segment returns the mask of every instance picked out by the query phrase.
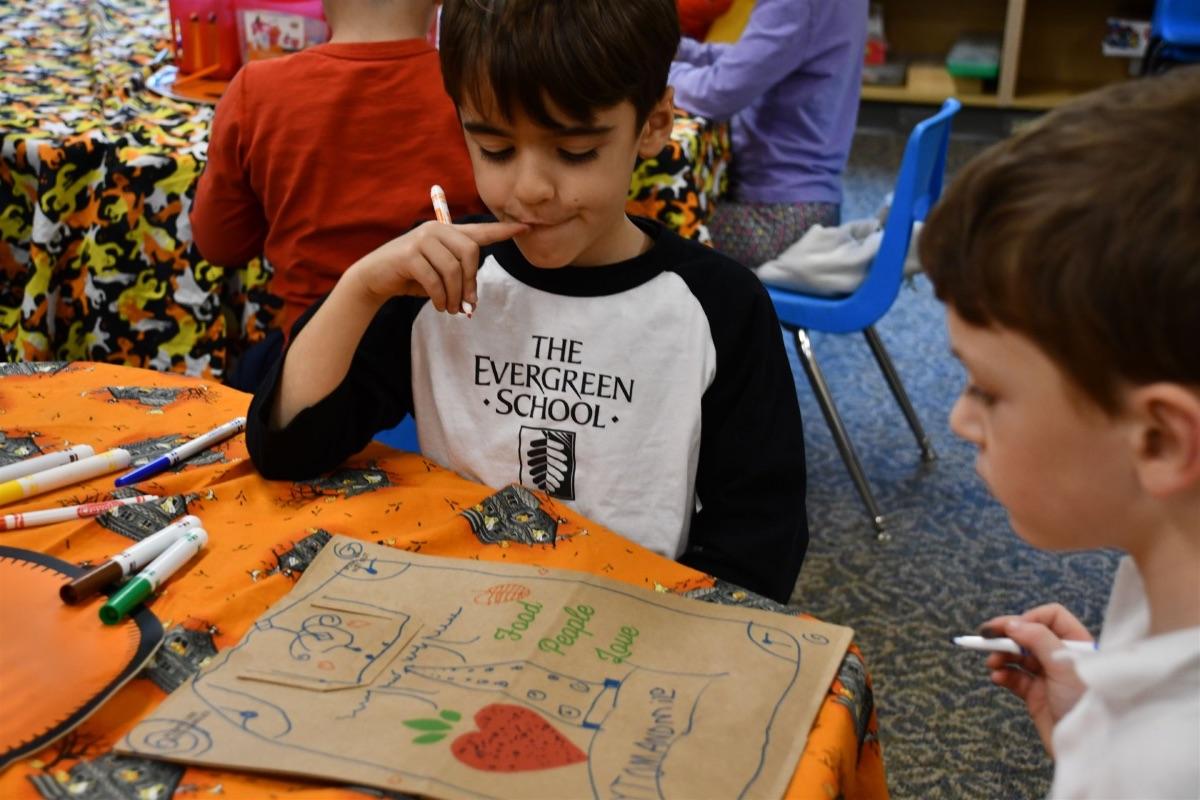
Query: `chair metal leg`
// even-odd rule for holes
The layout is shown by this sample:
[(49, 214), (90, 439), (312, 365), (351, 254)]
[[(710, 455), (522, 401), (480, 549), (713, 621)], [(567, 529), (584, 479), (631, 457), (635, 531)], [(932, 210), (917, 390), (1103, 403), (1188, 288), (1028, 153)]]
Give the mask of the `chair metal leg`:
[(935, 460), (936, 456), (929, 437), (924, 430), (890, 358), (874, 326), (868, 326), (863, 332), (874, 356), (881, 369), (896, 400), (900, 406), (921, 449), (922, 459), (927, 462)]
[(880, 540), (890, 539), (885, 530), (883, 516), (876, 502), (858, 458), (853, 448), (843, 423), (837, 411), (823, 375), (816, 361), (808, 334), (802, 329), (793, 329), (801, 362), (845, 464), (867, 509)]

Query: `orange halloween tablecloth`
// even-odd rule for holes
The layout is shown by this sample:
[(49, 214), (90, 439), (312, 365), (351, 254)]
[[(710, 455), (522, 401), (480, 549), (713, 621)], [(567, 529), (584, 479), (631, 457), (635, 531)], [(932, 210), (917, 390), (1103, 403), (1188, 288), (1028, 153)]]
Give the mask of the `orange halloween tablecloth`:
[[(202, 258), (193, 243), (188, 214), (205, 161), (213, 107), (163, 97), (147, 89), (170, 50), (167, 0), (109, 0), (100, 3), (63, 0), (6, 0), (0, 4), (0, 188), (0, 342), (7, 360), (88, 359), (221, 379), (235, 356), (279, 326), (282, 302), (271, 290), (272, 267), (259, 257), (244, 265), (215, 265)], [(728, 125), (678, 113), (670, 143), (660, 154), (639, 164), (630, 184), (629, 211), (656, 218), (688, 237), (708, 241), (705, 223), (726, 183), (731, 154)]]
[[(561, 506), (545, 500), (542, 507), (559, 520), (556, 545), (482, 544), (460, 514), (495, 491), (468, 481), (415, 454), (401, 453), (376, 442), (333, 473), (301, 483), (262, 480), (249, 460), (240, 435), (138, 486), (163, 498), (157, 503), (127, 506), (98, 518), (1, 533), (0, 545), (36, 551), (72, 563), (99, 562), (186, 511), (200, 517), (210, 536), (208, 548), (173, 577), (149, 606), (166, 628), (166, 640), (149, 665), (68, 735), (0, 774), (0, 797), (226, 797), (361, 798), (362, 790), (179, 766), (112, 754), (111, 747), (171, 691), (200, 669), (213, 654), (236, 643), (260, 614), (287, 592), (330, 535), (342, 534), (425, 554), (524, 563), (589, 572), (653, 590), (692, 593), (706, 600), (796, 612), (651, 553)], [(29, 362), (0, 365), (0, 465), (72, 444), (127, 448), (137, 457), (150, 457), (246, 412), (250, 396), (214, 383), (173, 374), (85, 362)], [(790, 798), (872, 798), (888, 796), (870, 682), (858, 648), (851, 647), (819, 713), (788, 792)], [(112, 498), (111, 475), (0, 508), (1, 514)]]

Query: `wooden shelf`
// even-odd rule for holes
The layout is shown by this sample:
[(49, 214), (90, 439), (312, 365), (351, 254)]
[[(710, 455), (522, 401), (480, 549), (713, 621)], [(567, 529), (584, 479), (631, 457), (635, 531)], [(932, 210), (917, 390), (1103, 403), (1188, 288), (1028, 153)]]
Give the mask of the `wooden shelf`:
[[(863, 85), (860, 99), (871, 101), (939, 105), (949, 96), (946, 92), (910, 88), (905, 86), (887, 86)], [(966, 93), (956, 92), (952, 94), (966, 106), (995, 107), (1000, 106), (998, 94), (992, 93)]]
[(1014, 108), (1033, 110), (1049, 110), (1086, 91), (1086, 89), (1075, 90), (1064, 87), (1044, 87), (1040, 89), (1034, 88), (1023, 89), (1016, 94), (1009, 105)]
[(953, 43), (963, 34), (984, 32), (999, 35), (1002, 41), (1000, 73), (996, 92), (982, 92), (955, 86), (949, 75), (944, 85), (891, 86), (863, 85), (862, 100), (938, 105), (951, 94), (969, 106), (1040, 110), (1052, 108), (1076, 95), (1129, 77), (1129, 59), (1103, 57), (1100, 50), (1108, 16), (1150, 19), (1155, 0), (978, 0), (969, 4), (955, 0), (884, 0), (884, 31), (891, 55), (942, 62)]

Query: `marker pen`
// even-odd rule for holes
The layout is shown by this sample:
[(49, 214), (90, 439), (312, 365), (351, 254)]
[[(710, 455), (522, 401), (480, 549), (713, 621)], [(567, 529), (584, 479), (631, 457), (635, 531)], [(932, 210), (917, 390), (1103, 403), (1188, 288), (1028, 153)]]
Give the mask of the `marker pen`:
[(178, 539), (103, 604), (98, 613), (103, 624), (116, 625), (134, 608), (142, 602), (204, 547), (209, 536), (203, 528), (195, 527), (186, 531), (182, 538)]
[[(450, 213), (446, 196), (444, 189), (439, 185), (435, 184), (431, 186), (430, 193), (435, 215), (438, 222), (445, 224), (452, 224), (452, 219)], [(464, 300), (461, 305), (464, 312), (469, 319), (473, 314), (474, 307), (471, 303)]]
[(435, 184), (431, 186), (430, 193), (435, 215), (438, 222), (445, 224), (452, 224), (447, 198), (444, 189), (439, 185)]
[(134, 497), (130, 497), (64, 507), (11, 514), (0, 517), (0, 531), (8, 531), (96, 516), (126, 505), (139, 504), (160, 500), (156, 495), (140, 495)]
[(114, 448), (105, 452), (0, 484), (0, 505), (43, 493), (125, 468), (131, 463), (132, 457), (128, 451), (120, 448)]
[(145, 538), (80, 576), (60, 587), (60, 597), (66, 604), (75, 604), (103, 590), (114, 583), (144, 567), (189, 531), (200, 526), (201, 522), (195, 515), (188, 515)]
[(117, 478), (114, 482), (118, 488), (147, 479), (162, 472), (209, 447), (232, 437), (245, 430), (246, 424), (246, 417), (237, 417), (164, 453), (148, 463)]
[(77, 445), (66, 450), (49, 453), (31, 458), (24, 459), (0, 468), (0, 483), (9, 481), (55, 467), (80, 460), (94, 455), (94, 449), (87, 445)]
[[(1018, 655), (1028, 655), (1030, 653), (1010, 638), (1000, 637), (993, 638), (971, 635), (954, 637), (952, 641), (956, 645), (966, 649), (989, 652), (1003, 652)], [(1092, 641), (1062, 640), (1062, 644), (1068, 650), (1080, 652), (1094, 652), (1098, 650), (1098, 644)]]

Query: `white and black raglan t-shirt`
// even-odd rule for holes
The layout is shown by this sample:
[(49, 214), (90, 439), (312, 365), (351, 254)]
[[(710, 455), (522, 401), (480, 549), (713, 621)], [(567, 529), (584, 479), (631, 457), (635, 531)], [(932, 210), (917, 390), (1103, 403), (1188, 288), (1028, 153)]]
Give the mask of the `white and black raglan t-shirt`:
[(364, 335), (346, 379), (329, 397), (298, 415), (285, 430), (269, 432), (266, 420), (281, 371), (277, 364), (254, 398), (248, 440), (252, 458), (267, 478), (307, 478), (334, 467), (412, 411), (424, 455), (465, 477), (498, 488), (513, 482), (536, 488), (647, 548), (785, 602), (792, 591), (807, 544), (803, 439), (793, 380), (770, 299), (751, 271), (648, 220), (636, 220), (655, 242), (649, 251), (623, 263), (601, 267), (541, 269), (528, 264), (512, 241), (484, 248), (477, 280), (478, 306), (473, 318), (440, 313), (425, 299), (397, 298), (385, 305)]

